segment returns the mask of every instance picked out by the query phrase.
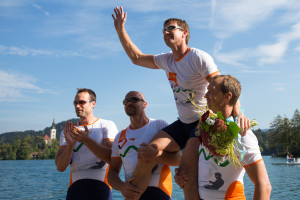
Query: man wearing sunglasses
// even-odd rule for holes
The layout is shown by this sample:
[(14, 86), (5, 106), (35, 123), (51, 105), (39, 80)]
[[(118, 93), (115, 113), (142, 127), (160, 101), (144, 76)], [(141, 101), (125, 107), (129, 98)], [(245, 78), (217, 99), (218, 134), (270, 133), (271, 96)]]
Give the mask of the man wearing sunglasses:
[[(188, 152), (195, 152), (194, 149), (185, 148), (187, 142), (195, 145), (188, 145), (188, 147), (195, 148), (199, 146), (198, 138), (194, 138), (194, 130), (200, 117), (199, 110), (197, 107), (206, 107), (206, 102), (203, 98), (207, 90), (208, 84), (214, 76), (221, 74), (211, 56), (205, 52), (195, 48), (188, 47), (190, 33), (188, 25), (184, 20), (173, 18), (165, 20), (162, 31), (165, 43), (171, 50), (171, 52), (157, 55), (151, 55), (142, 53), (137, 46), (133, 43), (125, 30), (125, 25), (127, 13), (124, 13), (123, 8), (116, 7), (112, 16), (114, 20), (114, 25), (119, 37), (121, 43), (128, 56), (134, 64), (151, 69), (164, 69), (172, 89), (178, 112), (179, 119), (162, 130), (159, 131), (151, 143), (157, 147), (157, 153), (155, 157), (163, 156), (163, 152), (176, 152), (180, 150), (185, 149), (180, 164), (181, 168), (189, 176), (191, 171), (197, 171), (197, 166), (190, 163), (191, 157), (197, 157), (197, 155)], [(152, 159), (145, 153), (138, 163), (136, 171), (137, 175), (131, 183), (145, 190), (146, 181), (152, 166), (147, 164), (147, 159)], [(184, 189), (185, 199), (192, 199), (193, 191), (198, 190), (191, 180)], [(244, 134), (249, 127), (249, 120), (241, 116), (238, 119)], [(238, 104), (233, 111), (237, 115), (241, 113)]]
[(96, 118), (93, 113), (94, 108), (96, 104), (96, 94), (90, 89), (83, 88), (78, 90), (73, 103), (75, 108), (76, 113), (80, 120), (75, 126), (70, 122), (67, 123), (60, 136), (60, 146), (57, 153), (55, 162), (58, 171), (63, 172), (70, 164), (70, 185), (68, 190), (66, 199), (74, 200), (91, 199), (111, 200), (111, 190), (106, 180), (106, 176), (108, 168), (108, 164), (110, 160), (111, 148), (114, 139), (118, 131), (113, 121)]
[[(152, 171), (151, 179), (145, 192), (137, 187), (133, 186), (130, 182), (137, 164), (141, 146), (145, 148), (154, 148), (148, 144), (158, 131), (167, 126), (166, 122), (162, 120), (155, 120), (147, 117), (145, 111), (147, 104), (142, 93), (135, 91), (130, 91), (125, 97), (123, 101), (124, 108), (126, 113), (130, 119), (130, 125), (122, 131), (118, 133), (113, 144), (111, 158), (110, 166), (108, 174), (108, 180), (110, 185), (115, 189), (121, 191), (126, 200), (138, 199), (143, 200), (151, 199), (170, 200), (172, 189), (172, 178), (169, 163), (159, 163)], [(119, 173), (123, 163), (124, 167), (125, 177), (125, 183), (119, 178)], [(178, 163), (180, 159), (180, 154), (179, 152), (173, 160), (177, 160)]]

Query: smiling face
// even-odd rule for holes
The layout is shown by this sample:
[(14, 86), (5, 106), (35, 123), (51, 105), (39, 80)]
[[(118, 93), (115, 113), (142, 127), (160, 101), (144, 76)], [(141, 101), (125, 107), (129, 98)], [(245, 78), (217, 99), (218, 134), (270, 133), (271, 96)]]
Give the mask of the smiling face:
[[(144, 112), (145, 112), (145, 107), (146, 109), (147, 104), (145, 101), (144, 96), (140, 93), (135, 91), (131, 91), (125, 96), (125, 100), (128, 100), (124, 106), (125, 111), (128, 116), (133, 116), (141, 114)], [(124, 100), (123, 102), (125, 102)]]
[[(184, 43), (186, 42), (185, 38), (186, 38), (187, 33), (186, 31), (179, 28), (176, 28), (170, 31), (167, 30), (163, 31), (164, 36), (164, 40), (167, 46), (169, 46), (171, 49), (174, 45), (178, 45), (184, 42)], [(165, 28), (171, 25), (178, 26), (176, 21), (170, 21), (164, 25), (164, 29)]]
[(91, 101), (90, 96), (88, 92), (80, 92), (75, 96), (74, 103), (75, 109), (77, 116), (81, 118), (85, 118), (93, 113), (93, 110), (96, 102), (95, 101)]
[[(180, 29), (176, 29), (172, 31), (171, 32), (170, 30), (168, 35), (168, 31), (164, 31), (164, 38), (165, 42), (167, 45), (168, 46), (172, 44), (172, 40), (170, 44), (168, 40), (169, 39), (174, 39), (172, 32), (176, 33), (178, 31), (185, 34), (181, 35), (183, 34), (179, 35), (184, 38), (184, 41), (186, 45), (188, 45), (190, 34), (189, 27), (186, 21), (181, 19), (175, 18), (168, 18), (164, 23), (164, 24), (163, 28), (168, 27), (170, 25), (176, 25), (182, 28)], [(174, 41), (173, 42), (174, 44)]]

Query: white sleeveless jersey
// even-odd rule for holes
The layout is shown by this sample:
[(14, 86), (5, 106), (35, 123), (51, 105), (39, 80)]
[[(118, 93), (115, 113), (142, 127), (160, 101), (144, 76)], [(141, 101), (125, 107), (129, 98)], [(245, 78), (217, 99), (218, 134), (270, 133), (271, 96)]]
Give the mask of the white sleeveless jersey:
[[(129, 127), (123, 131), (119, 132), (114, 141), (112, 149), (112, 153), (111, 158), (121, 158), (123, 163), (126, 181), (129, 177), (130, 178), (136, 167), (137, 161), (137, 151), (141, 143), (146, 142), (144, 143), (149, 143), (158, 131), (162, 129), (168, 125), (164, 120), (158, 120), (150, 119), (146, 125), (141, 128), (134, 130), (130, 129)], [(171, 196), (172, 190), (172, 178), (171, 171), (169, 166), (163, 164), (159, 164), (157, 168), (153, 173), (150, 182), (149, 186), (158, 187), (168, 195)]]
[(206, 79), (210, 76), (218, 72), (218, 69), (211, 56), (205, 52), (194, 48), (190, 48), (184, 56), (180, 60), (175, 60), (172, 52), (157, 55), (153, 57), (153, 63), (157, 68), (165, 70), (167, 76), (172, 89), (176, 104), (178, 112), (179, 118), (183, 123), (191, 123), (199, 119), (199, 109), (194, 107), (188, 98), (192, 99), (199, 107), (206, 106), (206, 102), (203, 98), (207, 91), (208, 83)]
[[(107, 183), (106, 177), (106, 173), (108, 169), (108, 164), (103, 162), (92, 153), (83, 143), (77, 142), (73, 150), (71, 164), (70, 162), (71, 179), (71, 183), (81, 179), (95, 179)], [(103, 140), (109, 139), (113, 141), (118, 131), (113, 121), (101, 119), (97, 119), (94, 123), (87, 126), (89, 130), (89, 136), (98, 143), (102, 144)], [(63, 130), (60, 137), (60, 146), (64, 146), (68, 145), (65, 139)], [(84, 129), (83, 125), (76, 125), (82, 130)]]
[[(244, 193), (243, 179), (245, 172), (245, 168), (257, 163), (261, 161), (262, 158), (256, 137), (251, 130), (248, 130), (245, 137), (241, 137), (241, 143), (239, 143), (245, 147), (245, 154), (241, 162), (241, 166), (235, 166), (227, 159), (221, 163), (209, 155), (209, 153), (204, 150), (200, 144), (199, 148), (198, 178), (199, 194), (201, 198), (206, 200), (225, 199), (246, 199)], [(240, 154), (236, 151), (236, 156), (240, 159)]]

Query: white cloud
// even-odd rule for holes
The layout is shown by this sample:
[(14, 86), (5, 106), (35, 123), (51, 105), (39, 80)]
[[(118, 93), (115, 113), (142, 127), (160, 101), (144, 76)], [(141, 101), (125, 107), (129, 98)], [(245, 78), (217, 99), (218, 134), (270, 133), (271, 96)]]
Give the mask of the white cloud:
[(25, 3), (24, 1), (16, 0), (1, 0), (0, 3), (0, 8), (2, 7), (6, 8), (15, 7), (19, 7), (24, 5)]
[(30, 97), (23, 94), (28, 91), (29, 91), (37, 93), (42, 93), (45, 91), (33, 83), (37, 81), (33, 77), (26, 75), (17, 73), (13, 73), (0, 70), (0, 102), (6, 102), (25, 101), (30, 99)]
[(275, 92), (281, 92), (286, 90), (286, 88), (284, 84), (282, 83), (272, 83), (273, 88)]
[(24, 47), (17, 47), (13, 46), (9, 47), (2, 45), (0, 45), (0, 54), (16, 55), (21, 56), (29, 56), (46, 55), (52, 55), (53, 53), (49, 51), (33, 49), (28, 48)]
[(247, 56), (248, 58), (251, 53), (251, 50), (249, 49), (241, 49), (227, 53), (220, 53), (220, 50), (221, 52), (223, 46), (222, 42), (217, 42), (214, 48), (214, 58), (219, 62), (233, 66), (242, 67), (246, 67), (242, 63)]
[(31, 5), (40, 11), (47, 16), (50, 16), (50, 13), (47, 11), (46, 11), (40, 6), (36, 4), (33, 4)]
[[(285, 8), (292, 3), (287, 0), (274, 0), (270, 1), (252, 0), (244, 1), (234, 0), (229, 1), (216, 1), (218, 2), (212, 1), (213, 11), (211, 18), (211, 28), (214, 30), (217, 37), (222, 38), (230, 37), (232, 35), (237, 32), (242, 32), (251, 29), (255, 23), (256, 24), (265, 20), (273, 14), (276, 10)], [(294, 2), (295, 5), (299, 2)]]
[[(90, 59), (96, 59), (101, 57), (101, 55), (99, 54), (95, 54), (95, 52), (88, 52), (76, 51), (78, 52), (72, 51), (68, 51), (56, 50), (52, 51), (46, 50), (37, 49), (33, 49), (25, 47), (17, 47), (13, 46), (9, 47), (2, 45), (0, 45), (0, 54), (6, 55), (23, 56), (23, 57), (28, 56), (45, 56), (64, 57), (82, 57)], [(110, 45), (115, 45), (120, 43), (113, 43), (107, 44), (110, 42), (108, 41), (105, 42), (99, 43), (100, 47), (101, 45), (105, 47), (106, 47), (105, 44)], [(121, 49), (119, 48), (110, 48), (110, 51), (118, 51)], [(94, 45), (96, 45), (95, 42)]]
[[(276, 37), (277, 41), (272, 44), (263, 44), (259, 45), (255, 48), (252, 49), (248, 48), (239, 49), (231, 52), (223, 53), (221, 52), (222, 48), (222, 43), (218, 42), (215, 46), (214, 57), (219, 61), (223, 63), (230, 64), (234, 66), (244, 66), (243, 62), (244, 63), (251, 59), (255, 59), (257, 64), (261, 66), (267, 64), (272, 64), (280, 62), (283, 62), (285, 53), (289, 50), (288, 48), (291, 42), (296, 41), (300, 42), (300, 23), (292, 25), (290, 30), (282, 33), (278, 33)], [(297, 47), (293, 50), (300, 51), (300, 47)]]
[(279, 41), (279, 42), (274, 44), (268, 45), (262, 45), (258, 46), (257, 50), (258, 54), (257, 56), (259, 57), (258, 60), (259, 65), (262, 65), (266, 63), (272, 63), (281, 62), (282, 60), (282, 58), (287, 49), (288, 43), (288, 41)]

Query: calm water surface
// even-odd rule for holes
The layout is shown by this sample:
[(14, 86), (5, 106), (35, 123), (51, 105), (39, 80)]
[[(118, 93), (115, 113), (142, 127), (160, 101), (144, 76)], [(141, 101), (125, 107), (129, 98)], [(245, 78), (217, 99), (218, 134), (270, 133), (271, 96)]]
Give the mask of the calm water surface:
[[(0, 200), (15, 199), (25, 200), (46, 199), (65, 199), (66, 192), (69, 181), (69, 169), (62, 173), (58, 172), (54, 163), (54, 160), (34, 160), (30, 161), (0, 161)], [(264, 159), (272, 186), (272, 190), (271, 199), (300, 199), (300, 165), (293, 166), (281, 165), (273, 165), (270, 163), (279, 162), (284, 162), (287, 160), (283, 158), (274, 158), (267, 156)], [(248, 199), (252, 199), (253, 191), (254, 186), (247, 176), (245, 176), (245, 192)], [(183, 200), (183, 194), (180, 188), (175, 183), (172, 196), (174, 200)], [(120, 192), (113, 190), (113, 200), (119, 200), (123, 199)]]

